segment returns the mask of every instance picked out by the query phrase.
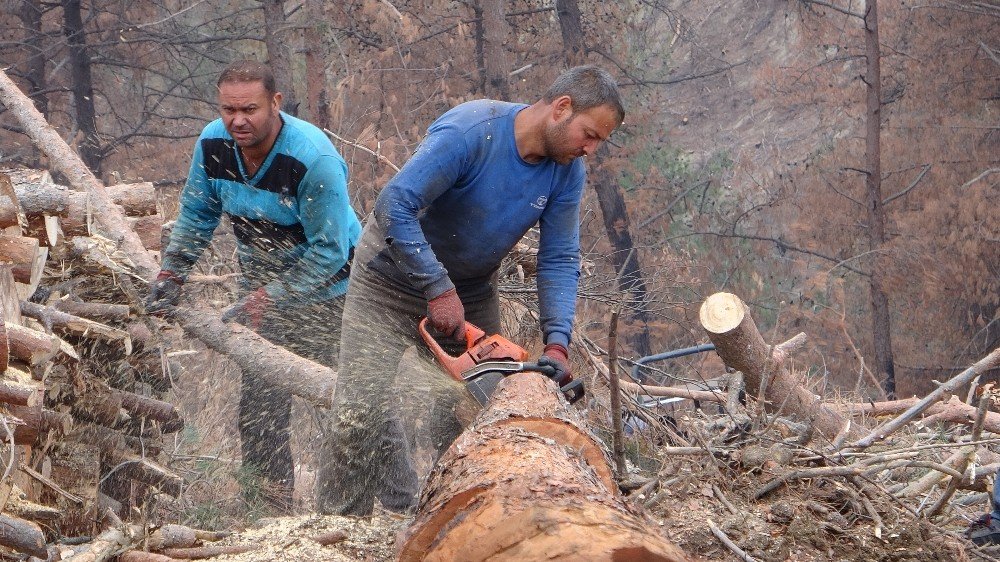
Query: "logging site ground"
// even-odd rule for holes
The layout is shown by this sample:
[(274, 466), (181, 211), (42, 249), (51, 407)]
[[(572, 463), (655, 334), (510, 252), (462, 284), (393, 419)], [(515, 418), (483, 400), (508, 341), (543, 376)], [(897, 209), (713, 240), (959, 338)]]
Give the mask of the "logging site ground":
[[(974, 544), (968, 530), (983, 531), (1000, 463), (1000, 8), (998, 0), (546, 0), (62, 1), (0, 2), (0, 560), (13, 562), (380, 561), (1000, 561), (1000, 544)], [(598, 152), (584, 159), (588, 178), (579, 208), (580, 272), (568, 361), (587, 394), (571, 405), (554, 382), (534, 372), (508, 375), (482, 409), (417, 345), (384, 368), (395, 383), (382, 389), (402, 423), (420, 486), (419, 504), (404, 516), (376, 505), (372, 517), (323, 516), (315, 498), (338, 367), (306, 360), (219, 315), (242, 298), (234, 224), (224, 215), (168, 315), (151, 315), (146, 300), (158, 278), (200, 132), (221, 113), (218, 76), (231, 61), (249, 57), (272, 67), (285, 111), (316, 125), (347, 163), (347, 201), (361, 222), (442, 113), (467, 101), (489, 98), (534, 104), (564, 68), (597, 64), (616, 79), (627, 115)], [(290, 427), (294, 487), (277, 486), (243, 458), (239, 417), (244, 375), (293, 394)], [(496, 272), (502, 334), (536, 360), (543, 351), (538, 294), (540, 232), (536, 226), (519, 241)], [(463, 427), (459, 438), (437, 455), (438, 398), (448, 396)]]

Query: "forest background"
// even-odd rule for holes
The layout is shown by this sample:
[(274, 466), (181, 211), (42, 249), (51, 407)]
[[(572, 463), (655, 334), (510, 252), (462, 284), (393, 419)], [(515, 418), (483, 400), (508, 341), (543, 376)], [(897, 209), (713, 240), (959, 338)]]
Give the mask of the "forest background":
[[(271, 62), (289, 110), (329, 130), (349, 165), (351, 202), (363, 218), (381, 188), (418, 144), (431, 120), (452, 106), (481, 96), (532, 103), (559, 72), (572, 64), (597, 63), (616, 75), (626, 99), (627, 120), (601, 152), (588, 160), (589, 184), (581, 217), (586, 261), (578, 317), (579, 331), (606, 343), (610, 311), (623, 309), (625, 341), (619, 355), (630, 359), (707, 341), (697, 323), (697, 307), (711, 292), (731, 291), (746, 301), (766, 338), (777, 342), (805, 330), (811, 341), (802, 361), (817, 389), (857, 392), (868, 398), (922, 393), (1000, 344), (1000, 188), (1000, 2), (931, 0), (879, 2), (876, 41), (872, 4), (850, 0), (627, 0), (616, 2), (573, 0), (337, 0), (64, 1), (6, 0), (0, 3), (0, 62), (105, 182), (153, 180), (170, 202), (184, 181), (196, 135), (216, 115), (215, 81), (222, 66), (239, 57)], [(0, 113), (0, 163), (44, 167), (44, 160), (10, 118)], [(533, 323), (519, 315), (510, 330), (526, 342)], [(507, 287), (510, 301), (530, 301), (520, 289)], [(882, 65), (873, 86), (870, 61)]]

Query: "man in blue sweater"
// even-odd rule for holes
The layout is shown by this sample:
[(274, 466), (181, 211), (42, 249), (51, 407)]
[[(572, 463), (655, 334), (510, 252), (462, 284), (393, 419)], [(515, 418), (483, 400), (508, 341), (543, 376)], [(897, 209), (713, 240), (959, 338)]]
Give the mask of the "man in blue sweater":
[[(417, 323), (425, 314), (438, 332), (462, 341), (466, 319), (491, 334), (501, 331), (496, 275), (502, 260), (533, 224), (540, 224), (537, 283), (544, 354), (539, 361), (557, 367), (556, 379), (563, 384), (572, 380), (568, 353), (579, 275), (579, 207), (585, 180), (585, 166), (578, 157), (592, 154), (623, 120), (624, 112), (614, 79), (600, 68), (588, 66), (569, 69), (554, 82), (543, 98), (530, 106), (491, 100), (472, 101), (458, 106), (438, 118), (413, 156), (381, 192), (358, 247), (345, 309), (331, 442), (332, 462), (322, 463), (318, 494), (319, 510), (332, 514), (368, 515), (376, 496), (391, 511), (405, 511), (414, 504), (418, 484), (391, 389), (400, 357), (407, 347), (418, 344)], [(461, 429), (451, 411), (434, 415), (440, 432), (437, 451), (443, 452)]]
[[(276, 89), (271, 69), (254, 61), (238, 61), (229, 66), (218, 78), (218, 95), (221, 117), (206, 126), (196, 143), (190, 171), (182, 193), (180, 211), (146, 305), (149, 313), (165, 312), (179, 301), (182, 284), (210, 241), (222, 215), (228, 216), (234, 230), (241, 273), (241, 299), (222, 314), (223, 320), (236, 321), (251, 328), (270, 341), (328, 366), (335, 366), (343, 304), (354, 246), (360, 237), (361, 226), (348, 200), (346, 164), (324, 133), (311, 124), (279, 111), (282, 96)], [(280, 511), (290, 509), (294, 479), (289, 437), (291, 395), (253, 375), (243, 374), (239, 414), (243, 464), (248, 479), (256, 481), (243, 490), (251, 501), (260, 495)]]

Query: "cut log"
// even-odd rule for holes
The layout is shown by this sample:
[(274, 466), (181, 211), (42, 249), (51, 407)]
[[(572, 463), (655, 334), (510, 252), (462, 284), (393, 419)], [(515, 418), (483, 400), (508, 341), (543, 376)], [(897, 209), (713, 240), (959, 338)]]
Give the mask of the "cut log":
[(35, 254), (34, 259), (31, 264), (11, 266), (11, 271), (15, 279), (18, 283), (17, 288), (19, 300), (23, 300), (29, 298), (36, 290), (41, 281), (43, 275), (48, 254), (48, 248), (40, 246)]
[[(0, 265), (8, 265), (23, 269), (26, 267), (30, 270), (34, 262), (39, 246), (38, 240), (30, 237), (16, 236), (0, 235)], [(15, 274), (15, 280), (19, 282), (26, 283), (28, 279), (23, 279), (23, 275), (19, 274)]]
[(770, 412), (790, 414), (802, 420), (810, 422), (818, 433), (832, 441), (846, 425), (847, 420), (837, 412), (823, 404), (820, 397), (807, 390), (793, 374), (773, 358), (771, 349), (764, 341), (750, 315), (747, 306), (735, 295), (728, 293), (716, 293), (707, 298), (700, 308), (700, 322), (714, 345), (718, 354), (727, 366), (744, 374), (748, 394), (762, 399), (765, 409)]
[(160, 527), (150, 534), (146, 541), (146, 546), (149, 550), (156, 551), (162, 550), (166, 548), (184, 548), (194, 546), (198, 540), (197, 535), (194, 529), (182, 525), (168, 524)]
[(28, 406), (36, 406), (40, 404), (44, 397), (44, 388), (35, 385), (9, 380), (0, 381), (0, 402), (13, 405)]
[(32, 366), (43, 364), (53, 358), (60, 350), (60, 343), (59, 339), (45, 333), (22, 326), (12, 324), (8, 324), (6, 328), (10, 351), (10, 355)]
[[(35, 443), (41, 433), (42, 423), (42, 404), (40, 402), (33, 406), (8, 405), (6, 411), (17, 420), (15, 421), (8, 418), (8, 424), (14, 431), (13, 439), (16, 445), (31, 445)], [(12, 438), (4, 426), (0, 426), (0, 441), (6, 442)]]
[(49, 328), (58, 328), (82, 336), (91, 336), (109, 341), (130, 339), (127, 331), (111, 327), (104, 324), (65, 312), (57, 309), (26, 301), (21, 301), (20, 308), (23, 315), (37, 320)]
[(645, 520), (619, 496), (617, 485), (605, 479), (611, 471), (604, 452), (587, 454), (588, 447), (596, 447), (571, 408), (562, 400), (555, 383), (536, 373), (522, 373), (505, 378), (499, 385), (491, 401), (470, 429), (466, 430), (437, 463), (421, 497), (417, 515), (405, 535), (399, 558), (403, 561), (624, 560), (678, 561), (687, 559), (681, 550), (664, 539), (657, 527)]
[(160, 423), (162, 433), (173, 433), (183, 429), (184, 423), (180, 413), (173, 404), (152, 398), (125, 391), (117, 391), (122, 397), (121, 405), (132, 416), (156, 421)]
[(336, 382), (336, 371), (313, 361), (301, 357), (262, 338), (249, 329), (237, 324), (225, 324), (219, 318), (218, 311), (188, 308), (178, 308), (174, 315), (185, 331), (197, 337), (210, 348), (228, 356), (245, 371), (258, 375), (268, 382), (316, 405), (330, 407)]
[(14, 517), (0, 514), (0, 544), (16, 551), (47, 560), (47, 550), (43, 532), (37, 524)]
[(130, 309), (128, 305), (102, 303), (84, 302), (74, 300), (67, 298), (63, 298), (52, 303), (51, 307), (57, 310), (76, 316), (96, 321), (106, 322), (111, 321), (126, 322), (129, 318)]
[(17, 290), (17, 285), (14, 279), (10, 266), (4, 266), (0, 265), (0, 308), (2, 308), (2, 316), (4, 321), (7, 325), (16, 324), (22, 324), (22, 319), (20, 313), (18, 304), (21, 299)]
[[(40, 217), (44, 215), (56, 216), (65, 219), (62, 223), (68, 235), (87, 234), (88, 198), (86, 191), (72, 190), (64, 186), (42, 181), (29, 181), (23, 178), (14, 178), (13, 186), (21, 208), (27, 217)], [(105, 187), (113, 203), (123, 208), (126, 215), (136, 217), (157, 214), (155, 190), (151, 182), (142, 183), (113, 185)], [(91, 216), (94, 210), (90, 209)]]
[(0, 375), (8, 370), (10, 353), (9, 342), (6, 327), (6, 323), (2, 315), (0, 315)]
[(4, 509), (4, 513), (23, 519), (35, 522), (50, 522), (59, 520), (63, 516), (63, 512), (59, 509), (39, 504), (20, 498), (15, 495), (8, 502)]
[(13, 226), (19, 226), (19, 221), (20, 207), (9, 175), (0, 172), (0, 231)]
[(144, 458), (134, 454), (117, 451), (111, 451), (109, 455), (114, 466), (119, 467), (117, 471), (127, 478), (158, 488), (162, 491), (174, 497), (178, 497), (182, 490), (184, 482), (183, 478), (148, 458)]

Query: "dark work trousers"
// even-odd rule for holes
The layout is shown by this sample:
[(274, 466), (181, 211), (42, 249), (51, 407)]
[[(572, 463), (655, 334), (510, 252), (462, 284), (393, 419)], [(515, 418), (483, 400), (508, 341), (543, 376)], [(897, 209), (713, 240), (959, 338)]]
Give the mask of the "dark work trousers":
[[(294, 470), (290, 442), (291, 394), (259, 377), (248, 373), (243, 373), (239, 417), (243, 469), (248, 480), (244, 484), (244, 496), (250, 502), (259, 499), (284, 512), (291, 511), (294, 482)], [(273, 309), (266, 311), (259, 332), (262, 337), (300, 356), (333, 368), (337, 361), (344, 296), (336, 299), (283, 310)]]
[[(331, 428), (324, 449), (329, 455), (321, 463), (317, 486), (317, 507), (320, 513), (363, 516), (372, 514), (375, 497), (389, 510), (403, 513), (416, 504), (419, 480), (413, 466), (407, 433), (401, 420), (401, 394), (394, 389), (408, 386), (407, 380), (395, 381), (403, 353), (411, 346), (426, 348), (417, 331), (418, 322), (426, 313), (426, 299), (401, 290), (385, 277), (366, 266), (378, 248), (367, 228), (357, 248), (344, 310), (340, 357)], [(466, 319), (490, 333), (498, 333), (500, 328), (498, 295), (494, 290), (489, 298), (468, 302), (464, 301)], [(452, 409), (446, 404), (434, 403), (430, 424), (439, 451), (444, 450), (462, 430)], [(447, 375), (441, 371), (442, 381), (447, 381)]]

